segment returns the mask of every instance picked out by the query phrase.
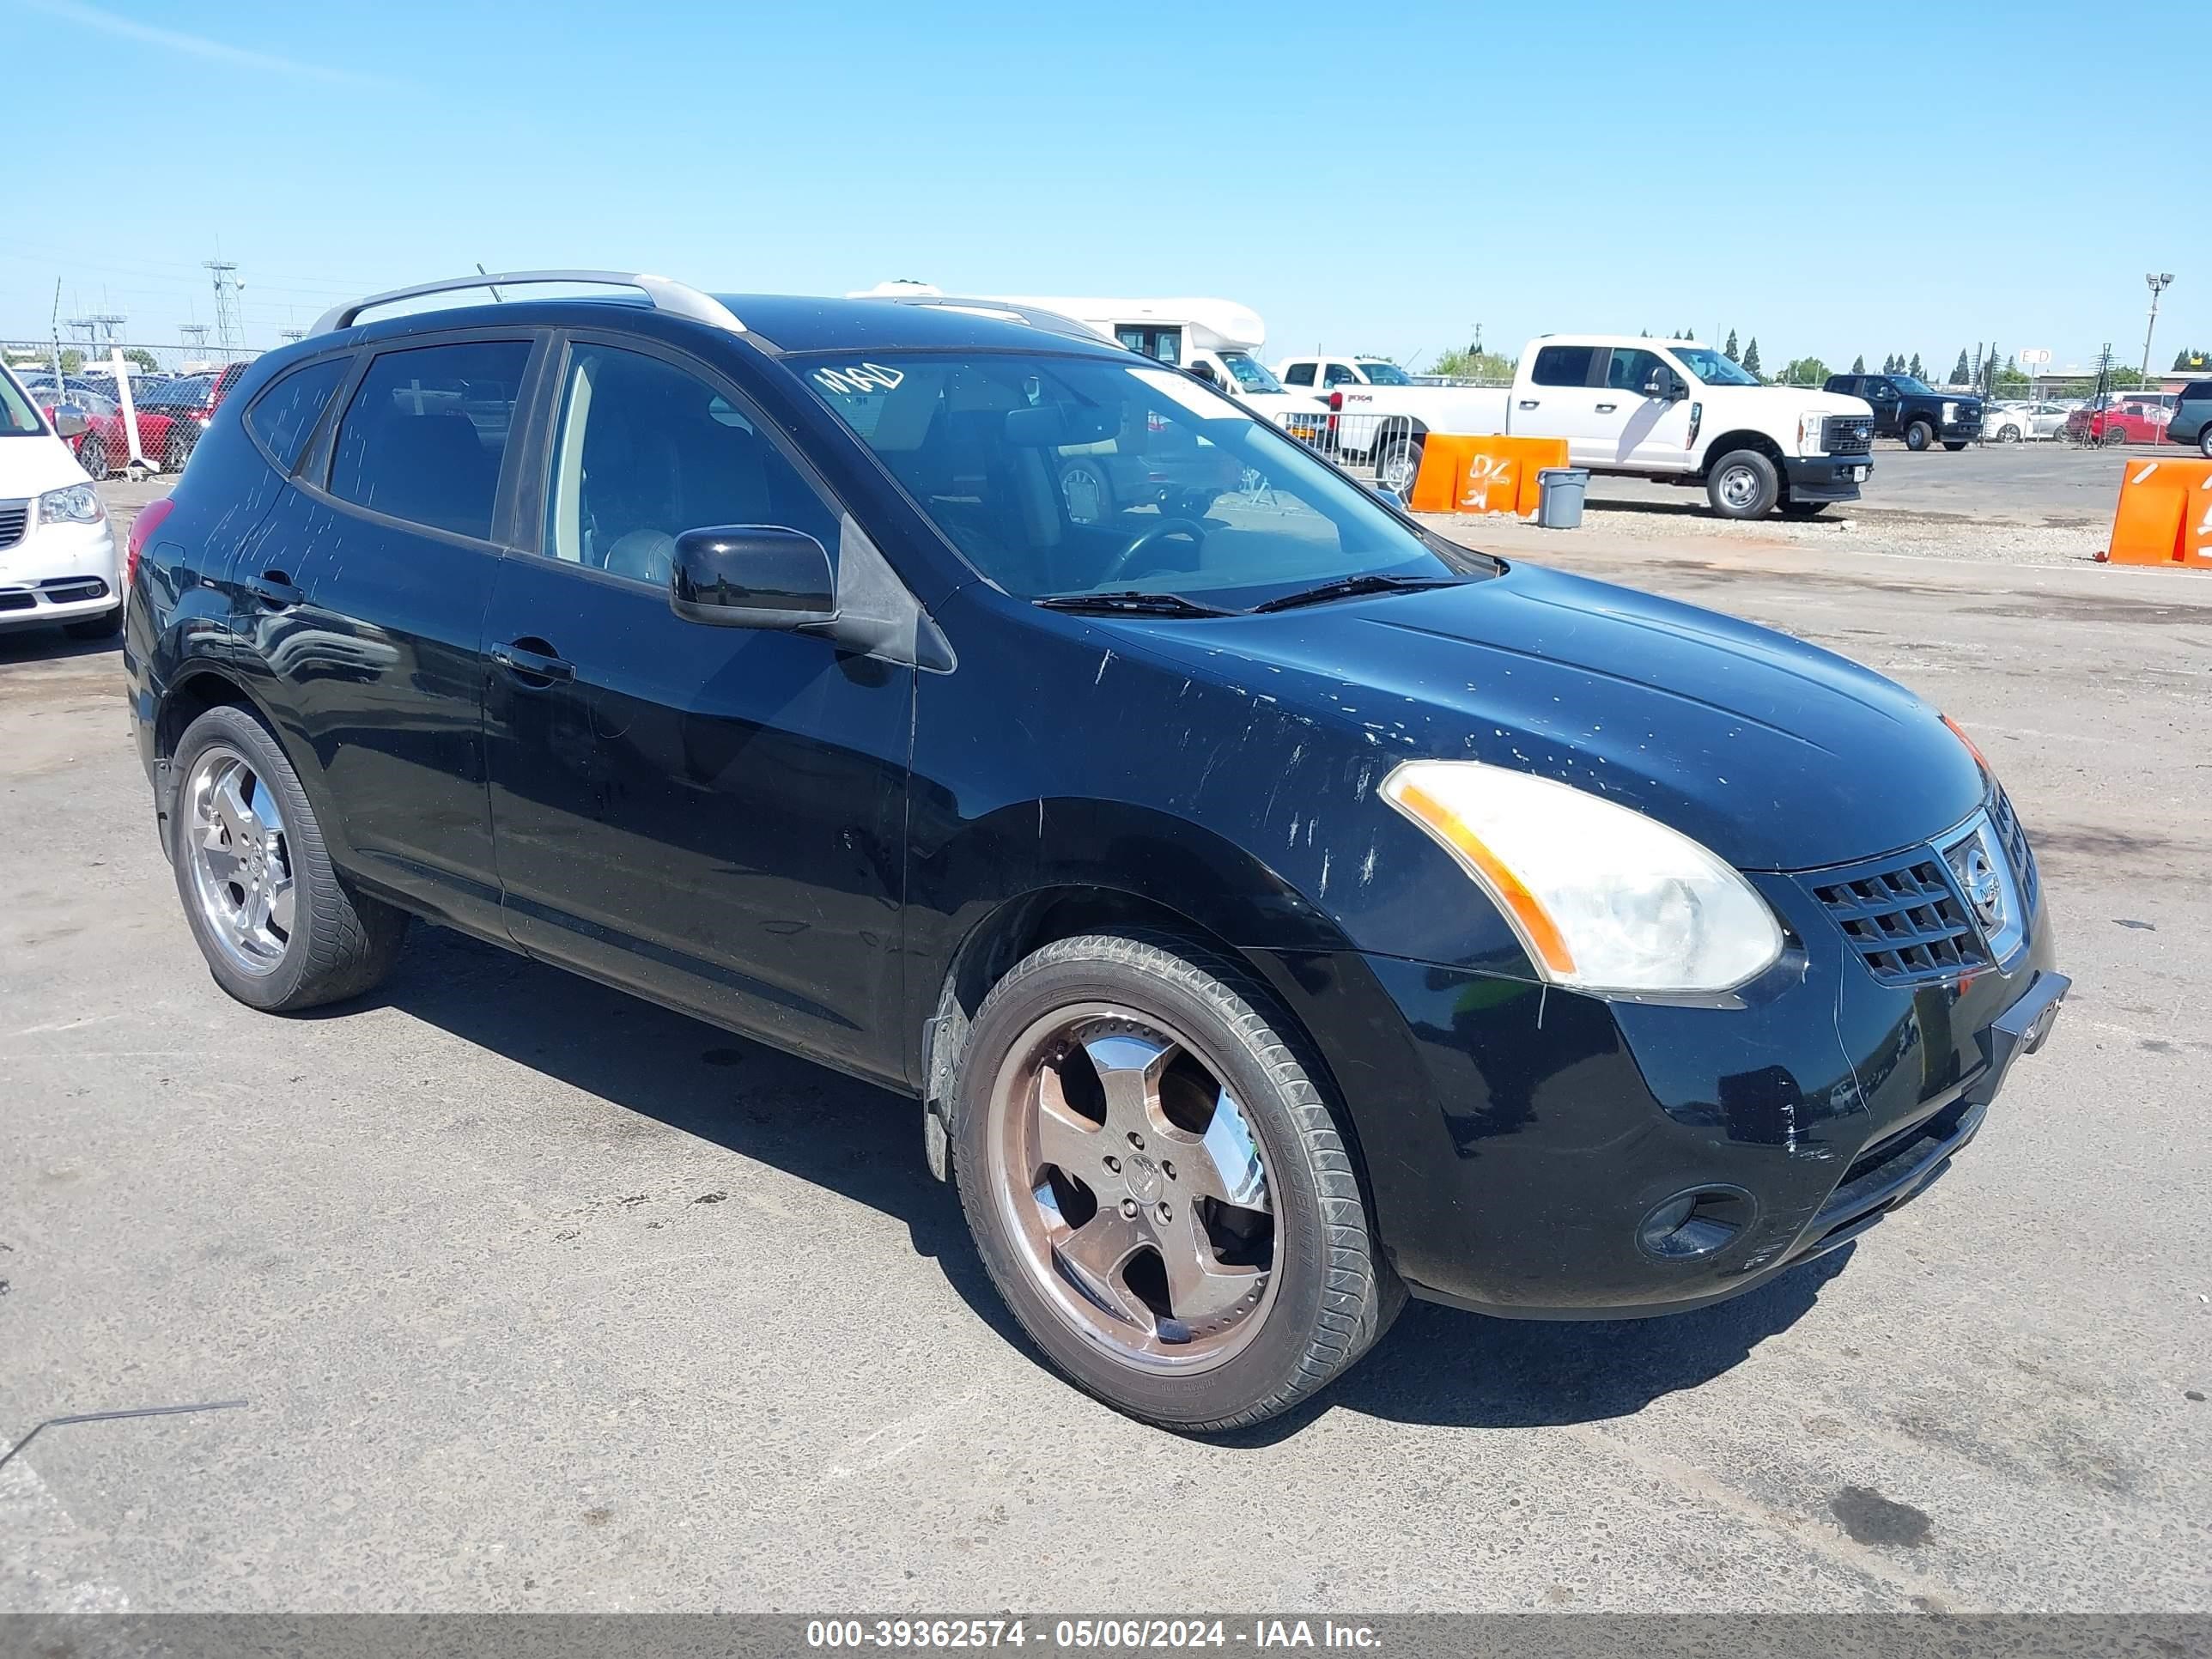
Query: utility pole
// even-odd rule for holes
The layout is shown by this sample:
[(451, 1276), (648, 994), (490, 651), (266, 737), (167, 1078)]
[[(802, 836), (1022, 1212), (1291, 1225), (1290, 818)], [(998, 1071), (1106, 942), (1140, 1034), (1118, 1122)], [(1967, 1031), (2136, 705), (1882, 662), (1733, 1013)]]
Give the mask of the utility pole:
[(2148, 383), (2153, 338), (2160, 295), (2174, 280), (2172, 273), (2147, 274), (2145, 279), (2151, 293), (2142, 373), (2142, 383)]
[(237, 264), (234, 261), (212, 259), (202, 262), (203, 267), (210, 272), (216, 299), (216, 320), (215, 325), (220, 347), (228, 356), (240, 341), (237, 337), (243, 331), (236, 309), (235, 295), (242, 290), (242, 283), (236, 278)]

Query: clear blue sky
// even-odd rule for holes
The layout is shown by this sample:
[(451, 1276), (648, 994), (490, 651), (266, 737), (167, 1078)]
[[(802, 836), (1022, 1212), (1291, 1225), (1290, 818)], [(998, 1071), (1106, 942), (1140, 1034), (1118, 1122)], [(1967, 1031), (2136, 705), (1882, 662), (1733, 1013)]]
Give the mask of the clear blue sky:
[(2212, 132), (2203, 106), (2212, 10), (2201, 3), (1970, 5), (1277, 3), (667, 5), (242, 0), (156, 6), (118, 0), (0, 0), (15, 132), (6, 149), (0, 337), (46, 335), (58, 276), (64, 309), (125, 312), (132, 337), (176, 340), (178, 322), (212, 317), (203, 258), (238, 261), (251, 339), (307, 324), (330, 300), (472, 266), (587, 265), (654, 270), (714, 289), (838, 293), (896, 276), (974, 292), (1228, 295), (1262, 313), (1272, 355), (1315, 345), (1417, 356), (1482, 335), (1507, 351), (1547, 329), (1756, 335), (1764, 362), (1918, 351), (1939, 374), (1976, 338), (2086, 362), (2106, 338), (2126, 362), (2141, 355), (2148, 270), (2176, 273), (2158, 321), (2159, 368), (2185, 343), (2212, 349)]

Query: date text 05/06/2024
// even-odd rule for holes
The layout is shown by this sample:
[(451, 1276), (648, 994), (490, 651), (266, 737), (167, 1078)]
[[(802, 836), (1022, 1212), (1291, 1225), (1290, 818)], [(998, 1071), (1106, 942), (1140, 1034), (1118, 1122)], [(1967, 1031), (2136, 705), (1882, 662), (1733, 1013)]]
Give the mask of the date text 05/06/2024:
[(806, 1644), (815, 1649), (937, 1650), (1044, 1647), (1064, 1650), (1109, 1651), (1211, 1648), (1373, 1650), (1380, 1646), (1380, 1634), (1367, 1625), (1323, 1620), (1260, 1618), (1235, 1622), (1220, 1618), (1069, 1618), (1028, 1620), (1001, 1616), (810, 1620)]

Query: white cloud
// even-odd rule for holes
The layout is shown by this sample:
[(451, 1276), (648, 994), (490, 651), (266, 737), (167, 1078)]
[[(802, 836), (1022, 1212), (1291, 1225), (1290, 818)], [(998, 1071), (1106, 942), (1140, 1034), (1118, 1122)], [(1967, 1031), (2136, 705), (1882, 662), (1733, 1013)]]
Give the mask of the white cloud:
[(28, 9), (114, 36), (236, 67), (278, 76), (372, 88), (386, 88), (395, 84), (381, 77), (236, 46), (204, 37), (144, 23), (76, 0), (21, 0)]

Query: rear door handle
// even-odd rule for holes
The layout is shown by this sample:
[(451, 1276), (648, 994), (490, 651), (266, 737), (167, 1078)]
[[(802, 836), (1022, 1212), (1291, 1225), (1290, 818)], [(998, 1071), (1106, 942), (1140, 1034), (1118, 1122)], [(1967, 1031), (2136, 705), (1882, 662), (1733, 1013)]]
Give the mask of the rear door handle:
[(1596, 412), (1604, 413), (1613, 412), (1618, 405), (1613, 403), (1601, 403), (1595, 405)]
[(1524, 410), (1532, 410), (1540, 406), (1540, 400), (1528, 399), (1530, 400), (1521, 400), (1518, 404), (1518, 407)]
[(305, 601), (304, 591), (292, 582), (288, 574), (280, 570), (269, 570), (248, 580), (245, 585), (248, 592), (270, 610), (280, 611), (295, 608)]
[(542, 687), (572, 682), (574, 677), (574, 665), (568, 660), (518, 641), (494, 648), (490, 653), (493, 661), (524, 684)]

